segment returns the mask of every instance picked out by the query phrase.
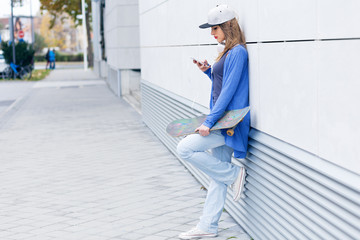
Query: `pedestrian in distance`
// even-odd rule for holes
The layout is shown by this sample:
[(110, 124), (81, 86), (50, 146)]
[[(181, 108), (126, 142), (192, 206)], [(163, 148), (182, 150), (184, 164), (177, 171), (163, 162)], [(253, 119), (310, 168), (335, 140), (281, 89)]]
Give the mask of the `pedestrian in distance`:
[(47, 63), (46, 64), (46, 69), (47, 71), (49, 64), (50, 66), (50, 59), (49, 52), (50, 54), (50, 49), (48, 49), (46, 54), (45, 57)]
[[(212, 81), (212, 86), (210, 104), (210, 112), (203, 124), (195, 131), (199, 133), (190, 135), (180, 141), (177, 147), (177, 151), (180, 157), (202, 171), (210, 177), (210, 184), (207, 190), (207, 195), (204, 206), (202, 215), (196, 227), (179, 235), (179, 239), (194, 239), (201, 238), (216, 237), (218, 233), (218, 225), (225, 203), (228, 185), (232, 188), (234, 201), (240, 200), (245, 182), (245, 168), (231, 163), (232, 155), (239, 159), (244, 159), (247, 153), (248, 135), (250, 127), (250, 114), (247, 114), (234, 130), (235, 132), (233, 136), (228, 136), (225, 130), (210, 131), (211, 127), (223, 116), (225, 111), (239, 109), (249, 106), (249, 87), (248, 56), (244, 34), (241, 29), (236, 18), (236, 12), (226, 5), (219, 5), (208, 12), (208, 22), (199, 26), (201, 28), (211, 28), (211, 33), (223, 48), (220, 52), (213, 66), (210, 66), (206, 59), (202, 62), (197, 60), (193, 60), (200, 70), (204, 72)], [(211, 154), (205, 151), (211, 149)]]
[(55, 49), (51, 50), (50, 50), (49, 54), (50, 68), (51, 69), (55, 69)]

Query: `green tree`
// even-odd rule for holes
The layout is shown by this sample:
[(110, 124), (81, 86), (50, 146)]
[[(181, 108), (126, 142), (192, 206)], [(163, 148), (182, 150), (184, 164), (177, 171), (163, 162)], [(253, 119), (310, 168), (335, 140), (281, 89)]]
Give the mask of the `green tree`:
[[(67, 13), (73, 20), (76, 26), (82, 25), (83, 21), (82, 19), (77, 18), (81, 13), (82, 8), (81, 4), (81, 0), (40, 0), (41, 5), (40, 9), (43, 11), (45, 10), (49, 12), (52, 17), (50, 24), (50, 29), (54, 27), (56, 20), (60, 15), (63, 20), (63, 13)], [(93, 66), (93, 54), (90, 31), (91, 33), (91, 28), (90, 24), (91, 20), (91, 0), (85, 0), (85, 16), (86, 26), (88, 49), (87, 48), (89, 66)]]
[[(26, 66), (32, 64), (35, 52), (32, 47), (32, 45), (27, 43), (28, 42), (17, 42), (15, 45), (15, 56), (16, 64), (23, 66)], [(5, 60), (6, 63), (9, 64), (12, 62), (13, 58), (12, 44), (10, 46), (8, 41), (2, 41), (1, 46)]]
[(35, 33), (35, 37), (34, 48), (35, 53), (41, 53), (44, 48), (48, 46), (47, 45), (45, 42), (45, 38), (39, 34), (37, 33)]

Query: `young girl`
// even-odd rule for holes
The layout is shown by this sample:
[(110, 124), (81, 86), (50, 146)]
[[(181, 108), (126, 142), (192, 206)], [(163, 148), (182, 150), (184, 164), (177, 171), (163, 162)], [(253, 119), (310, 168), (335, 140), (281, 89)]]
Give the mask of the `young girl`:
[[(233, 136), (226, 135), (226, 130), (219, 130), (210, 132), (210, 128), (222, 117), (225, 111), (243, 108), (249, 106), (248, 54), (247, 54), (245, 38), (235, 17), (235, 12), (226, 5), (219, 5), (208, 12), (208, 22), (198, 27), (203, 28), (207, 28), (211, 27), (211, 34), (220, 43), (226, 42), (223, 50), (217, 58), (215, 63), (211, 68), (206, 60), (202, 63), (194, 60), (194, 63), (212, 80), (212, 87), (210, 103), (210, 112), (205, 121), (197, 130), (198, 134), (190, 135), (182, 140), (178, 145), (177, 150), (181, 158), (189, 162), (209, 176), (211, 180), (206, 199), (202, 215), (200, 221), (194, 229), (179, 235), (179, 239), (192, 239), (206, 237), (216, 237), (218, 230), (218, 224), (224, 205), (227, 192), (227, 186), (231, 185), (234, 193), (233, 197), (235, 202), (239, 200), (245, 183), (245, 168), (231, 164), (231, 158), (233, 153), (236, 158), (245, 158), (247, 150), (248, 136), (250, 125), (250, 114), (248, 114), (240, 124), (235, 128), (235, 132)], [(211, 148), (211, 155), (205, 151)]]

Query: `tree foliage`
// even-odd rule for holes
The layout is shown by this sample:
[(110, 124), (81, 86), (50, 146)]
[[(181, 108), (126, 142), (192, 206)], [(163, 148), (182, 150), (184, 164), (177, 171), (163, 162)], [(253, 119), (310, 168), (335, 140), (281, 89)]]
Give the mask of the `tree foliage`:
[[(75, 27), (83, 24), (83, 19), (77, 17), (82, 14), (81, 0), (40, 0), (41, 6), (41, 11), (48, 11), (52, 17), (49, 28), (53, 28), (55, 25), (58, 18), (62, 21), (69, 16), (71, 17), (75, 25)], [(92, 66), (93, 53), (90, 34), (91, 28), (90, 24), (91, 20), (91, 0), (85, 0), (85, 18), (87, 31), (87, 40), (88, 50), (87, 48), (89, 65)], [(65, 12), (68, 15), (64, 15)]]
[(35, 53), (41, 53), (44, 48), (48, 46), (47, 45), (45, 42), (45, 38), (41, 35), (35, 32), (35, 36), (34, 49)]
[[(22, 41), (15, 43), (15, 57), (16, 63), (17, 65), (26, 66), (32, 64), (35, 52), (32, 47), (32, 45), (27, 43), (27, 42)], [(12, 45), (7, 41), (2, 41), (1, 46), (5, 60), (6, 63), (9, 64), (12, 62), (13, 58), (13, 52)]]
[[(56, 19), (60, 16), (61, 20), (65, 18), (63, 14), (63, 13), (67, 13), (73, 20), (76, 26), (82, 25), (82, 19), (76, 18), (83, 13), (82, 12), (81, 0), (40, 0), (41, 6), (40, 8), (42, 12), (43, 11), (45, 10), (49, 12), (52, 17), (50, 28), (51, 28), (55, 25)], [(85, 0), (85, 9), (86, 13), (89, 15), (89, 19), (91, 22), (91, 0)]]
[(50, 29), (50, 24), (51, 18), (50, 14), (46, 13), (42, 16), (42, 20), (40, 26), (40, 33), (44, 38), (44, 40), (47, 46), (52, 47), (58, 47), (62, 50), (67, 48), (65, 40), (66, 38), (66, 34), (67, 34), (59, 20), (56, 20), (56, 24)]

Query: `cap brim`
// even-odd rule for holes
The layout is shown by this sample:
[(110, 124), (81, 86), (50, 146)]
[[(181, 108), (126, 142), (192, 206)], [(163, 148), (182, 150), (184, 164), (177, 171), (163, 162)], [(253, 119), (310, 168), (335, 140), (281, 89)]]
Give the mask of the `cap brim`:
[(208, 28), (211, 27), (216, 25), (211, 25), (207, 23), (203, 24), (198, 27), (204, 29), (206, 28)]

